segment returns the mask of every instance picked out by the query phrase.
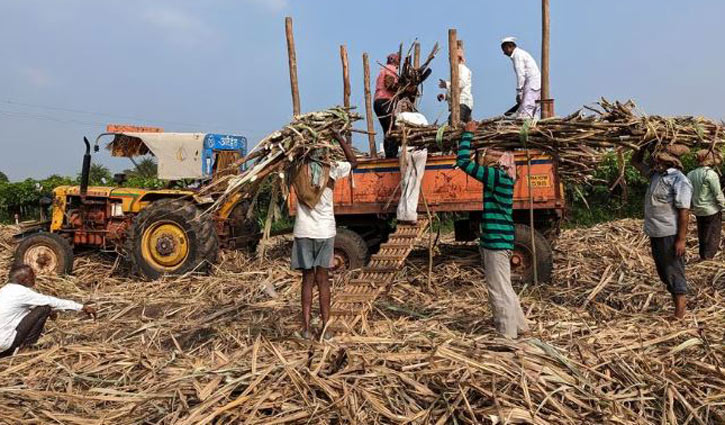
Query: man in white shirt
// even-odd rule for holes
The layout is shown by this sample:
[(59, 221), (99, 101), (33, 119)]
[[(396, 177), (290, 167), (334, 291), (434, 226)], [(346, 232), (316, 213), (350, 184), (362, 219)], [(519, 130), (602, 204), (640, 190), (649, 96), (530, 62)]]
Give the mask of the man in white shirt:
[[(459, 46), (458, 51), (459, 84), (460, 94), (460, 116), (461, 122), (466, 123), (471, 120), (473, 106), (472, 85), (472, 73), (469, 68), (465, 65), (465, 58), (463, 48)], [(450, 102), (451, 98), (450, 89), (451, 85), (450, 82), (441, 79), (438, 86), (448, 92), (439, 94), (436, 98), (440, 101), (446, 100)], [(449, 115), (449, 125), (451, 121), (451, 117)]]
[[(299, 203), (293, 231), (294, 239), (291, 256), (291, 269), (302, 270), (302, 338), (311, 339), (310, 325), (313, 287), (316, 283), (319, 292), (320, 312), (323, 330), (330, 317), (330, 286), (328, 270), (332, 265), (336, 230), (333, 203), (333, 193), (335, 181), (345, 177), (358, 165), (351, 147), (351, 140), (345, 141), (338, 132), (336, 137), (343, 151), (347, 161), (334, 162), (329, 168), (325, 167), (317, 171), (310, 171), (310, 175), (319, 172), (327, 172), (330, 176), (321, 176), (324, 183), (321, 195), (315, 205), (311, 207), (303, 202), (302, 197), (298, 196)], [(330, 335), (325, 333), (324, 338), (329, 339)], [(306, 167), (313, 164), (302, 164)], [(296, 191), (300, 191), (295, 184)]]
[(540, 108), (537, 103), (541, 98), (541, 76), (538, 66), (532, 56), (527, 52), (516, 46), (516, 37), (507, 37), (501, 40), (501, 46), (503, 53), (511, 58), (517, 79), (516, 100), (518, 107), (516, 114), (517, 118), (533, 118), (540, 113)]
[(0, 357), (11, 356), (16, 349), (34, 344), (40, 337), (47, 319), (55, 316), (54, 310), (65, 310), (82, 311), (90, 316), (95, 316), (95, 310), (89, 306), (66, 300), (40, 294), (31, 289), (35, 284), (35, 274), (30, 266), (20, 265), (12, 268), (8, 277), (8, 283), (0, 289)]

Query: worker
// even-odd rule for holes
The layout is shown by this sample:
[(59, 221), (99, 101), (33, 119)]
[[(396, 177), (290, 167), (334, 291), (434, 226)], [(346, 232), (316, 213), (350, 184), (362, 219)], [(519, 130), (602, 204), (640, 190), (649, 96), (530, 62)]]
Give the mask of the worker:
[(517, 81), (516, 94), (516, 103), (518, 106), (516, 113), (516, 118), (535, 118), (540, 112), (540, 107), (537, 103), (541, 98), (541, 77), (539, 68), (534, 59), (530, 54), (517, 46), (515, 37), (507, 37), (501, 40), (501, 46), (503, 53), (511, 58), (513, 65)]
[(12, 356), (17, 349), (29, 346), (37, 342), (43, 330), (47, 319), (56, 317), (56, 310), (64, 310), (81, 311), (94, 318), (96, 313), (94, 308), (88, 305), (83, 305), (76, 302), (57, 298), (40, 294), (32, 289), (35, 285), (36, 277), (32, 267), (23, 264), (11, 268), (8, 278), (8, 283), (0, 289), (0, 357)]
[(513, 194), (516, 171), (514, 158), (511, 152), (488, 152), (484, 165), (479, 165), (471, 160), (470, 144), (478, 125), (474, 120), (466, 124), (459, 146), (456, 164), (465, 172), (483, 183), (483, 213), (480, 227), (481, 233), (479, 245), (483, 259), (490, 304), (497, 333), (516, 340), (522, 333), (528, 332), (529, 328), (516, 293), (511, 284), (510, 258), (514, 247)]
[(711, 167), (717, 167), (723, 160), (718, 152), (705, 149), (697, 152), (697, 159), (700, 166), (686, 175), (693, 185), (692, 212), (696, 216), (699, 246), (699, 256), (701, 260), (712, 260), (719, 249), (722, 229), (722, 212), (725, 208), (725, 197), (721, 188), (718, 173)]
[[(293, 230), (294, 239), (291, 256), (291, 269), (302, 271), (302, 287), (301, 294), (303, 330), (300, 336), (305, 339), (311, 339), (310, 326), (313, 286), (317, 286), (319, 294), (320, 312), (324, 339), (329, 339), (330, 335), (325, 329), (330, 317), (330, 286), (328, 269), (332, 266), (336, 226), (333, 205), (333, 193), (335, 182), (347, 176), (358, 164), (352, 149), (351, 140), (349, 134), (347, 143), (338, 132), (335, 136), (344, 153), (346, 160), (334, 162), (329, 166), (314, 159), (306, 161), (295, 177), (294, 183), (299, 202)], [(304, 195), (308, 193), (312, 195), (308, 198)], [(302, 186), (313, 187), (307, 190)]]
[(397, 53), (391, 53), (387, 58), (386, 65), (382, 67), (377, 77), (374, 98), (374, 110), (379, 120), (384, 136), (384, 149), (386, 158), (393, 158), (397, 157), (398, 147), (394, 141), (389, 139), (387, 135), (394, 125), (394, 106), (392, 102), (398, 88), (398, 69), (400, 61), (400, 55)]
[(693, 186), (682, 172), (682, 163), (673, 153), (662, 151), (653, 154), (650, 160), (651, 166), (644, 164), (645, 147), (633, 154), (631, 162), (650, 182), (644, 201), (644, 233), (650, 237), (651, 250), (658, 275), (672, 296), (675, 308), (674, 318), (683, 319), (686, 311), (686, 296), (688, 289), (685, 274), (684, 256), (686, 252), (686, 241)]
[[(460, 98), (460, 121), (467, 124), (471, 119), (473, 107), (472, 82), (472, 73), (465, 63), (465, 56), (463, 48), (460, 44), (457, 49), (458, 61), (459, 84)], [(439, 82), (439, 87), (446, 90), (446, 93), (442, 93), (437, 96), (438, 101), (448, 100), (450, 109), (451, 94), (450, 92), (451, 86), (450, 82), (442, 79)], [(451, 115), (449, 115), (448, 121), (451, 125)]]

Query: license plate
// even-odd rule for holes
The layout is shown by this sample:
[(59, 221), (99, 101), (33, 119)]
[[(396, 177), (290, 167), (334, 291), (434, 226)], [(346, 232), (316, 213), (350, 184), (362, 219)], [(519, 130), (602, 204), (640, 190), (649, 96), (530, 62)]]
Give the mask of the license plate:
[(533, 175), (529, 177), (532, 188), (544, 188), (551, 187), (550, 175)]

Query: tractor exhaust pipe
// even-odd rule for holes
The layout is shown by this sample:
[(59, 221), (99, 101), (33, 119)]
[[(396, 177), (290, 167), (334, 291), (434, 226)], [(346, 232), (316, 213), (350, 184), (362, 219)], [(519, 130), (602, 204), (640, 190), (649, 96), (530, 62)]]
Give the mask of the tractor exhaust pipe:
[(84, 199), (87, 193), (89, 182), (89, 177), (91, 161), (90, 143), (86, 137), (84, 137), (84, 142), (86, 146), (85, 155), (84, 153), (81, 173), (80, 190), (80, 196)]

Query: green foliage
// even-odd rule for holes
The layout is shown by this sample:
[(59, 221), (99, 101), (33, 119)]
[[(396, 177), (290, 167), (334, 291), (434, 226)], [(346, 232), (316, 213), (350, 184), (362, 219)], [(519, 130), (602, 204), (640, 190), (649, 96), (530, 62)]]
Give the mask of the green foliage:
[(143, 179), (138, 181), (151, 180), (156, 180), (158, 168), (157, 164), (151, 157), (147, 157), (138, 162), (134, 162), (134, 169), (128, 169), (123, 171), (127, 176), (130, 181), (132, 178)]
[[(112, 176), (110, 170), (105, 166), (101, 164), (92, 163), (90, 168), (89, 175), (89, 185), (94, 186), (102, 186), (112, 184)], [(80, 173), (78, 176), (78, 182), (80, 182)]]
[(7, 183), (9, 180), (6, 174), (0, 171), (0, 183)]

